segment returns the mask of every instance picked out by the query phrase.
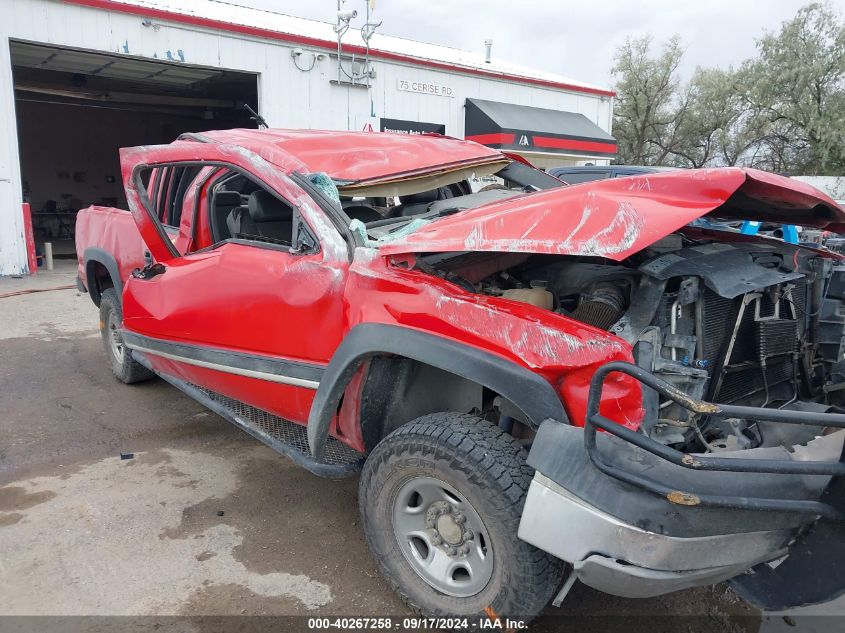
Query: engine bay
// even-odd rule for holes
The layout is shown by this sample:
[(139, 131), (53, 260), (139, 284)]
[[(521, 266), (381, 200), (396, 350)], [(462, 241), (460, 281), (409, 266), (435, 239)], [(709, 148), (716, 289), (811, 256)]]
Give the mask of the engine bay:
[[(813, 251), (773, 240), (719, 240), (717, 231), (688, 227), (619, 262), (601, 258), (490, 252), (436, 253), (418, 257), (419, 266), (471, 292), (527, 303), (619, 336), (632, 345), (635, 363), (695, 398), (727, 404), (813, 411), (837, 410), (844, 392), (835, 388), (843, 382), (843, 325), (845, 321), (845, 268)], [(802, 443), (825, 431), (811, 426), (785, 430), (763, 423), (694, 414), (644, 386), (642, 403), (646, 412), (641, 431), (661, 443), (683, 451), (713, 452)]]

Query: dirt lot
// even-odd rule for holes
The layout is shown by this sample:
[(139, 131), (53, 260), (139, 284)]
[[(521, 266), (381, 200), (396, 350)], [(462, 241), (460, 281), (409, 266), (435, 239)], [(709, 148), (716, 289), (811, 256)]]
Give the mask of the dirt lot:
[[(317, 478), (266, 448), (160, 380), (129, 387), (114, 381), (105, 362), (97, 330), (97, 311), (88, 298), (73, 290), (60, 290), (0, 299), (0, 588), (0, 615), (318, 615), (403, 616), (408, 612), (377, 575), (358, 527), (355, 479), (332, 481)], [(759, 617), (723, 586), (641, 601), (619, 600), (577, 585), (561, 611), (553, 608), (533, 630), (565, 630), (578, 617), (583, 629), (605, 630), (610, 622), (593, 616), (612, 616), (626, 630), (654, 630), (652, 622), (660, 616), (661, 630), (796, 630), (780, 616)], [(49, 288), (73, 282), (72, 268), (65, 264), (55, 273), (42, 273), (35, 279), (0, 279), (0, 294), (33, 287)], [(119, 452), (134, 452), (134, 459), (120, 460)], [(8, 619), (0, 619), (0, 629), (10, 629)]]

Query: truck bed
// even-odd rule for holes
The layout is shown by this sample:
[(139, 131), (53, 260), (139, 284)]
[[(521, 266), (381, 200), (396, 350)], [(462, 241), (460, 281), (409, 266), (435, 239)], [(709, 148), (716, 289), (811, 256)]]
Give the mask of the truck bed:
[(144, 263), (145, 246), (130, 212), (122, 209), (98, 206), (91, 206), (79, 211), (76, 224), (76, 247), (79, 279), (87, 290), (90, 286), (88, 276), (92, 269), (91, 262), (96, 262), (105, 267), (108, 272), (117, 274), (120, 278), (112, 280), (114, 286), (119, 288), (135, 268), (142, 267)]

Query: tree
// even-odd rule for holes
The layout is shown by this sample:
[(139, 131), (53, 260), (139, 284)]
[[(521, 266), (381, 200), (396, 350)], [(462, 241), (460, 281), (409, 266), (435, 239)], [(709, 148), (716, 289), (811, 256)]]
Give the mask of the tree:
[(746, 165), (783, 173), (840, 174), (845, 170), (845, 23), (828, 5), (816, 3), (805, 6), (777, 32), (764, 35), (758, 42), (758, 57), (746, 61), (737, 69), (697, 69), (687, 84), (680, 81), (678, 69), (684, 52), (678, 36), (669, 39), (656, 56), (651, 56), (652, 38), (629, 39), (617, 52), (612, 71), (616, 81), (617, 101), (614, 112), (614, 134), (617, 138), (620, 158), (629, 163), (699, 167), (710, 165)]
[(715, 132), (715, 150), (711, 164), (725, 166), (740, 165), (762, 167), (759, 161), (764, 159), (765, 153), (761, 144), (767, 137), (769, 126), (765, 119), (761, 118), (749, 104), (747, 96), (747, 87), (749, 83), (749, 74), (747, 69), (729, 70), (725, 76), (726, 83), (722, 85), (719, 93), (727, 100), (727, 109), (731, 114), (722, 120), (720, 129)]
[(764, 35), (758, 43), (759, 57), (746, 62), (745, 69), (749, 82), (746, 93), (749, 104), (770, 126), (761, 142), (767, 149), (769, 166), (784, 171), (823, 174), (841, 173), (845, 166), (845, 48), (845, 25), (828, 5), (813, 3), (800, 9), (793, 19), (784, 23), (778, 33)]
[(737, 91), (737, 76), (733, 70), (705, 69), (698, 68), (690, 81), (683, 90), (678, 100), (675, 130), (671, 137), (671, 144), (665, 148), (671, 155), (671, 164), (682, 167), (698, 168), (709, 164), (720, 155), (724, 155), (725, 144), (732, 138), (732, 129), (739, 124), (743, 111), (742, 99)]
[(618, 79), (616, 85), (617, 98), (614, 108), (614, 131), (620, 154), (627, 163), (649, 165), (662, 163), (669, 153), (664, 147), (670, 143), (667, 138), (676, 124), (678, 115), (675, 100), (679, 83), (678, 68), (683, 52), (679, 37), (673, 37), (665, 45), (657, 57), (650, 57), (652, 38), (647, 36), (642, 38), (629, 38), (616, 54), (612, 72)]

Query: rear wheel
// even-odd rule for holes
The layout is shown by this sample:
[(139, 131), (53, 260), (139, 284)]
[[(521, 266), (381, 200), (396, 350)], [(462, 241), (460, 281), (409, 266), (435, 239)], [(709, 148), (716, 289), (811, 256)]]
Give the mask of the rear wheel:
[(562, 577), (562, 564), (558, 560), (517, 538), (517, 532), (524, 501), (534, 471), (525, 463), (526, 452), (519, 442), (482, 419), (454, 412), (426, 415), (396, 430), (375, 447), (364, 466), (358, 490), (363, 529), (370, 548), (385, 578), (411, 608), (426, 615), (443, 616), (532, 618), (548, 603)]
[(120, 333), (120, 329), (122, 325), (122, 310), (116, 293), (113, 287), (103, 290), (100, 301), (100, 327), (101, 337), (107, 357), (110, 361), (113, 373), (118, 379), (127, 384), (148, 380), (155, 374), (133, 359), (131, 353), (126, 346)]

